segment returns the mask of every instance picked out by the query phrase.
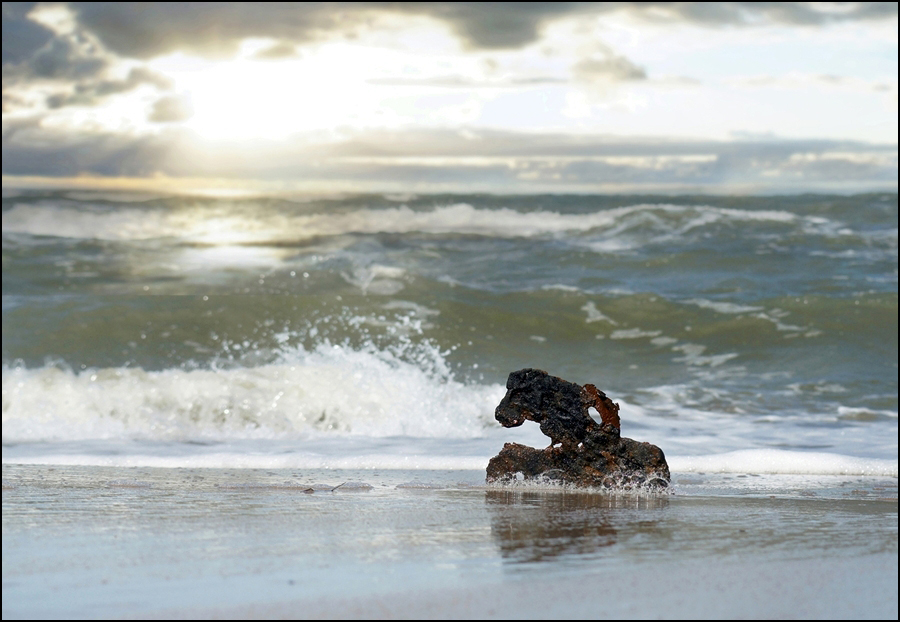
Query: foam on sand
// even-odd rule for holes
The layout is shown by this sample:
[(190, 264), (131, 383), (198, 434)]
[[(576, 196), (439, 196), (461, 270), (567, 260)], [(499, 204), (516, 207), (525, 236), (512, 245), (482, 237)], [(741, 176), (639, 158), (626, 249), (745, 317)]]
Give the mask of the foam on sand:
[(869, 475), (898, 477), (898, 461), (886, 459), (860, 458), (824, 452), (803, 452), (772, 449), (750, 449), (703, 456), (673, 456), (668, 458), (671, 470), (681, 472), (779, 474), (856, 475)]

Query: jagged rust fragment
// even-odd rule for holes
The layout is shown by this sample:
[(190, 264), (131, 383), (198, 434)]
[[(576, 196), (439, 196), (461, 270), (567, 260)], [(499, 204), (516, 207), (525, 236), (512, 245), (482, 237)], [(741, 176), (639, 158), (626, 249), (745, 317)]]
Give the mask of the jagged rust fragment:
[[(506, 443), (500, 453), (490, 460), (487, 470), (487, 482), (514, 480), (519, 473), (526, 479), (545, 478), (579, 486), (606, 487), (637, 486), (666, 487), (671, 478), (663, 451), (650, 443), (639, 442), (620, 436), (619, 406), (593, 385), (589, 384), (583, 386), (563, 380), (536, 369), (523, 369), (509, 374), (506, 394), (495, 411), (495, 418), (505, 427), (520, 426), (527, 420), (537, 422), (542, 432), (551, 439), (550, 447), (538, 449), (514, 443)], [(602, 420), (599, 424), (588, 414), (591, 407), (596, 409)]]

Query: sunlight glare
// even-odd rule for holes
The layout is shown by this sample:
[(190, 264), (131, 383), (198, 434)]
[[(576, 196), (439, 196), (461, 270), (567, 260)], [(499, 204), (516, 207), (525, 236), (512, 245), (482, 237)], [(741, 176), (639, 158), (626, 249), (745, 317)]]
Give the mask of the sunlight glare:
[(364, 75), (352, 49), (344, 45), (327, 45), (311, 58), (291, 58), (283, 60), (258, 60), (246, 57), (220, 62), (202, 61), (169, 57), (159, 64), (189, 98), (195, 114), (182, 125), (204, 138), (215, 140), (283, 139), (300, 132), (332, 129), (341, 125), (356, 124), (364, 117), (367, 86)]

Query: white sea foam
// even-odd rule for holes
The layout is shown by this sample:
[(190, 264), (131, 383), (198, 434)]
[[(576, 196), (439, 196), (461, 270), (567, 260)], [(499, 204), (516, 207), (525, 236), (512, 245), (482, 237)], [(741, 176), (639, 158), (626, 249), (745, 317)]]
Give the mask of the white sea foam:
[(686, 304), (692, 304), (700, 307), (710, 309), (719, 313), (728, 314), (737, 314), (763, 310), (763, 307), (735, 304), (735, 303), (711, 301), (704, 299), (693, 299), (684, 301)]
[(825, 452), (803, 452), (772, 449), (750, 449), (703, 456), (669, 456), (668, 461), (672, 471), (684, 472), (778, 474), (853, 475), (872, 475), (894, 477), (898, 477), (898, 461), (887, 459), (860, 458)]
[(400, 455), (392, 453), (373, 454), (323, 455), (312, 453), (294, 453), (283, 455), (274, 455), (263, 451), (251, 453), (238, 453), (220, 452), (173, 456), (148, 453), (132, 453), (117, 455), (98, 453), (57, 453), (49, 451), (43, 453), (28, 455), (10, 455), (4, 452), (3, 464), (47, 464), (77, 466), (184, 468), (312, 469), (423, 470), (484, 470), (490, 457), (474, 456), (447, 456)]
[(625, 329), (613, 331), (610, 335), (610, 339), (632, 339), (654, 337), (661, 335), (662, 331), (657, 330), (655, 331), (645, 331), (639, 328), (634, 328), (632, 329)]
[(360, 288), (363, 292), (379, 295), (393, 295), (404, 289), (405, 285), (399, 279), (404, 276), (405, 272), (402, 268), (374, 264), (367, 266), (357, 266), (350, 272), (341, 272), (342, 278), (350, 284)]
[(354, 434), (374, 437), (401, 436), (450, 438), (483, 436), (486, 423), (493, 423), (493, 410), (505, 391), (500, 385), (467, 385), (453, 379), (439, 353), (427, 347), (411, 356), (416, 362), (373, 348), (354, 349), (324, 344), (309, 352), (301, 350), (287, 354), (282, 362), (252, 368), (148, 371), (132, 368), (96, 369), (79, 372), (51, 367), (37, 369), (7, 368), (3, 370), (3, 443), (92, 439), (141, 439), (167, 441), (203, 439), (266, 439), (305, 438), (311, 435)]
[(541, 286), (541, 289), (545, 291), (555, 290), (567, 292), (572, 292), (576, 293), (581, 291), (581, 289), (577, 287), (569, 285), (561, 284), (552, 284), (548, 285), (546, 284)]
[(659, 337), (656, 337), (650, 340), (650, 344), (651, 343), (658, 346), (664, 346), (672, 344), (677, 343), (677, 339), (670, 337), (663, 336)]
[[(541, 448), (547, 443), (536, 423), (503, 430), (493, 419), (493, 410), (505, 392), (501, 385), (465, 384), (452, 378), (441, 353), (427, 348), (401, 356), (368, 348), (354, 349), (323, 345), (311, 351), (292, 351), (280, 362), (252, 368), (148, 371), (131, 368), (73, 371), (50, 366), (37, 369), (3, 368), (3, 462), (7, 463), (183, 467), (381, 469), (482, 469), (505, 442), (514, 441)], [(897, 459), (853, 458), (842, 454), (758, 448), (785, 438), (802, 438), (808, 444), (837, 442), (833, 427), (809, 427), (816, 415), (770, 418), (716, 411), (727, 398), (710, 389), (698, 395), (695, 387), (673, 385), (640, 392), (651, 398), (643, 406), (620, 398), (624, 435), (663, 446), (674, 472), (714, 472), (897, 475)], [(865, 428), (855, 424), (845, 429), (836, 448), (847, 453), (858, 447), (885, 457), (896, 453), (896, 435), (873, 445)], [(843, 408), (826, 419), (896, 419), (896, 412)]]
[(102, 201), (124, 203), (138, 203), (165, 198), (166, 195), (147, 192), (123, 192), (101, 191), (69, 191), (64, 194), (69, 198), (74, 200), (87, 202), (94, 201)]
[[(503, 445), (499, 438), (492, 443), (475, 442), (468, 452), (452, 452), (449, 447), (429, 446), (430, 453), (424, 454), (411, 443), (394, 438), (383, 444), (369, 439), (350, 438), (341, 446), (332, 444), (324, 449), (312, 441), (300, 442), (290, 451), (276, 450), (259, 444), (225, 449), (177, 446), (159, 446), (118, 451), (64, 448), (46, 444), (35, 447), (25, 445), (3, 449), (3, 464), (48, 464), (120, 467), (304, 469), (484, 470), (489, 460)], [(750, 449), (710, 455), (668, 455), (667, 459), (672, 473), (710, 473), (835, 475), (898, 477), (898, 460), (853, 457), (834, 453), (792, 451), (769, 449)]]
[(672, 351), (680, 351), (684, 353), (684, 356), (671, 359), (677, 362), (682, 362), (688, 365), (697, 366), (707, 365), (711, 367), (716, 367), (726, 362), (739, 356), (737, 353), (728, 353), (717, 355), (703, 355), (707, 346), (691, 343), (686, 343), (672, 347)]
[(67, 207), (54, 204), (40, 204), (34, 205), (18, 204), (2, 213), (2, 226), (4, 233), (24, 233), (33, 235), (92, 239), (125, 240), (177, 236), (184, 234), (183, 224), (167, 212), (125, 208), (113, 211), (88, 209), (84, 206), (76, 207)]
[(617, 326), (618, 322), (607, 316), (598, 309), (593, 301), (589, 301), (580, 308), (587, 313), (586, 323), (591, 323), (601, 321)]
[[(484, 235), (499, 237), (522, 237), (599, 230), (604, 236), (587, 244), (595, 244), (597, 252), (617, 252), (628, 249), (632, 243), (618, 237), (629, 231), (649, 229), (656, 236), (678, 236), (697, 228), (720, 222), (758, 221), (788, 224), (806, 219), (786, 211), (725, 209), (709, 206), (680, 206), (665, 204), (643, 204), (580, 214), (563, 214), (551, 211), (520, 212), (510, 208), (481, 209), (465, 203), (443, 206), (427, 211), (414, 210), (406, 206), (383, 209), (363, 209), (341, 213), (293, 213), (269, 211), (237, 211), (225, 204), (218, 206), (205, 205), (168, 210), (135, 207), (103, 208), (74, 207), (49, 203), (19, 204), (2, 213), (3, 232), (64, 237), (127, 240), (174, 237), (199, 243), (216, 245), (287, 242), (352, 233), (450, 233)], [(816, 227), (807, 227), (812, 234), (835, 235), (835, 228), (816, 223)]]
[(898, 419), (898, 411), (864, 408), (858, 408), (839, 406), (837, 410), (840, 417), (847, 419), (865, 420), (886, 419)]

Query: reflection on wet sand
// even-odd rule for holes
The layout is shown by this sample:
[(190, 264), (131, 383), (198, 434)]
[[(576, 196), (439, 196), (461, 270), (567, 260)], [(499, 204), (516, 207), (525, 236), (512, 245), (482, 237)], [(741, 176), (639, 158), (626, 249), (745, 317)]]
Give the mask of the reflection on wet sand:
[[(565, 556), (578, 556), (594, 554), (617, 541), (617, 533), (611, 514), (621, 510), (652, 510), (664, 508), (669, 504), (666, 496), (652, 497), (587, 494), (583, 493), (563, 494), (556, 492), (505, 490), (489, 490), (486, 494), (486, 504), (491, 517), (491, 533), (504, 559), (511, 562), (538, 562)], [(659, 516), (649, 515), (645, 518), (651, 523), (656, 523)]]

